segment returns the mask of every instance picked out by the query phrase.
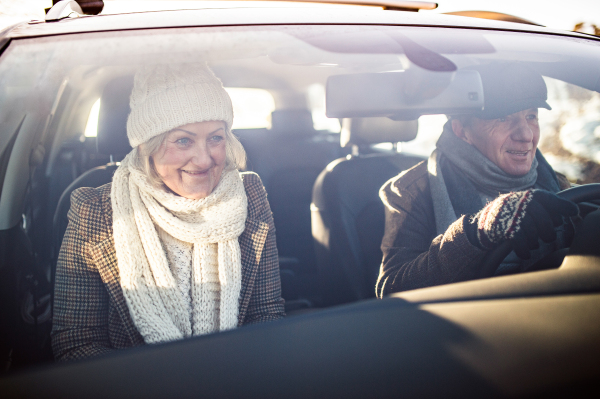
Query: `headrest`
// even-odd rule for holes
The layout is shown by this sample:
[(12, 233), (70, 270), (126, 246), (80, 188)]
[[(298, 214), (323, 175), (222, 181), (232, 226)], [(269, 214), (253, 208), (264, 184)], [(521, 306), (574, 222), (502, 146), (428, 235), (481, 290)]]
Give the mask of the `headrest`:
[(279, 135), (291, 135), (295, 136), (302, 135), (313, 135), (315, 132), (313, 125), (312, 114), (308, 109), (284, 109), (280, 110), (272, 111), (271, 118), (272, 125), (271, 130)]
[(133, 87), (133, 76), (125, 76), (123, 77), (115, 78), (106, 85), (102, 93), (99, 114), (97, 137), (97, 149), (98, 153), (108, 155), (124, 155), (131, 151), (126, 131), (127, 119), (130, 112), (129, 100)]
[(385, 117), (368, 117), (366, 118), (344, 118), (342, 125), (342, 129), (340, 139), (340, 144), (343, 148), (353, 144), (358, 146), (390, 142), (405, 142), (415, 139), (418, 129), (418, 120), (404, 121), (395, 121)]

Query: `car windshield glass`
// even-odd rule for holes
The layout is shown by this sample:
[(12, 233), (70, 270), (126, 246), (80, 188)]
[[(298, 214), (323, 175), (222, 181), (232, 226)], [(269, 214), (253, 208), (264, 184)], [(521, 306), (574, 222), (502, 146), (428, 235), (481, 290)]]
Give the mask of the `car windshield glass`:
[[(37, 122), (51, 153), (47, 169), (51, 170), (62, 144), (70, 140), (94, 139), (94, 106), (99, 100), (106, 85), (117, 78), (132, 76), (141, 65), (164, 63), (207, 63), (230, 91), (239, 117), (237, 128), (272, 128), (270, 114), (276, 109), (309, 109), (312, 115), (313, 128), (334, 141), (345, 117), (390, 117), (398, 119), (420, 119), (417, 138), (400, 144), (372, 143), (371, 151), (399, 150), (427, 156), (432, 150), (449, 113), (471, 113), (483, 106), (483, 93), (477, 91), (477, 76), (466, 72), (479, 65), (502, 62), (523, 65), (543, 75), (548, 91), (548, 102), (553, 110), (539, 109), (541, 136), (539, 147), (556, 170), (566, 174), (570, 180), (582, 183), (600, 180), (600, 93), (600, 42), (554, 35), (442, 28), (372, 26), (258, 26), (244, 27), (191, 28), (94, 33), (14, 40), (5, 51), (0, 62), (0, 151), (4, 149), (25, 115)], [(397, 83), (404, 102), (391, 108), (382, 100), (371, 104), (369, 110), (351, 110), (336, 100), (333, 75), (377, 75), (378, 83), (369, 83), (361, 89), (377, 98), (387, 98), (378, 91), (385, 87), (393, 89)], [(470, 94), (474, 104), (457, 104), (454, 96), (458, 92)], [(328, 84), (332, 85), (332, 96), (325, 101)]]

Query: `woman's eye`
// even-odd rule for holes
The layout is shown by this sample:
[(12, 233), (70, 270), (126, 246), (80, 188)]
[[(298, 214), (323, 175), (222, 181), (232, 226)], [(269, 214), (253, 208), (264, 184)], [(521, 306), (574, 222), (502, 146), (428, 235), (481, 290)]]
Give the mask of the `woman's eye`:
[(528, 116), (527, 114), (527, 119), (532, 120), (537, 120), (538, 116), (535, 114), (529, 114)]
[(213, 143), (216, 144), (222, 142), (224, 139), (224, 137), (219, 135), (214, 135), (216, 136), (211, 136), (209, 140)]
[(500, 122), (506, 122), (507, 120), (507, 118), (506, 117), (502, 117), (498, 119)]
[(190, 138), (184, 137), (175, 141), (176, 144), (182, 146), (187, 146), (191, 145), (192, 141)]

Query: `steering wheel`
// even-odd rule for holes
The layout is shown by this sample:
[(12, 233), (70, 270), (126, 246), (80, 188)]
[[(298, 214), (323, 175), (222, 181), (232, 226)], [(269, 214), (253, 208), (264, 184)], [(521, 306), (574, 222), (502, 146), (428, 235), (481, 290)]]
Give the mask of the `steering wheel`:
[[(502, 262), (512, 250), (512, 248), (509, 241), (505, 241), (487, 254), (482, 263), (479, 276), (481, 278), (490, 277), (494, 276), (496, 271)], [(577, 203), (598, 199), (600, 199), (600, 183), (594, 183), (573, 187), (557, 193), (557, 196), (571, 201)]]

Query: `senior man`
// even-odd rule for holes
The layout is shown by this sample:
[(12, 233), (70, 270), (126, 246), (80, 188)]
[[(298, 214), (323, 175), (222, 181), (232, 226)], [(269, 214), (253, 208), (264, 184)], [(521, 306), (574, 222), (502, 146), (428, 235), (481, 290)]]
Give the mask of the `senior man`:
[(394, 292), (477, 278), (484, 256), (504, 241), (510, 241), (513, 251), (500, 265), (496, 274), (506, 274), (522, 271), (549, 253), (567, 245), (572, 236), (572, 227), (567, 217), (577, 215), (578, 209), (574, 203), (557, 197), (555, 193), (570, 186), (563, 175), (557, 175), (537, 148), (540, 135), (538, 108), (551, 109), (547, 102), (547, 88), (541, 75), (525, 66), (512, 64), (493, 64), (475, 67), (481, 76), (484, 95), (484, 110), (474, 115), (450, 116), (430, 158), (388, 181), (381, 189), (380, 196), (386, 209), (385, 234), (382, 242), (383, 260), (376, 288), (378, 298)]

